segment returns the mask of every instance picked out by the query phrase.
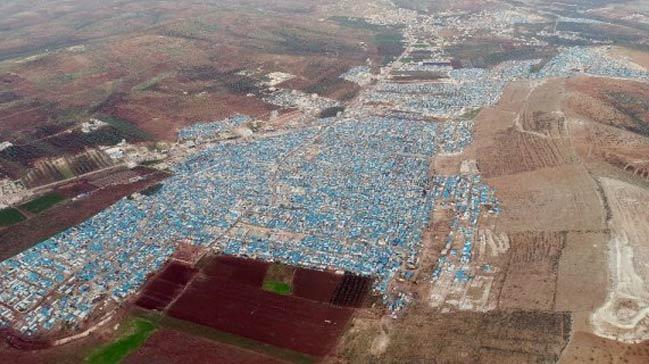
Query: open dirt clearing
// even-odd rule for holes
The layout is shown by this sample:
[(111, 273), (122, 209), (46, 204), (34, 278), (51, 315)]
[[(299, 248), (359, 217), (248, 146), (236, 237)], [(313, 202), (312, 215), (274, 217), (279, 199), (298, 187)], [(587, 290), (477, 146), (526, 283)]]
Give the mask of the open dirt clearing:
[(560, 364), (581, 364), (585, 363), (600, 364), (645, 364), (649, 355), (649, 343), (637, 344), (626, 344), (619, 342), (602, 338), (594, 335), (583, 332), (576, 332), (572, 337), (570, 343), (561, 356)]
[(629, 49), (630, 48), (615, 47), (609, 52), (615, 56), (619, 56), (627, 59), (632, 62), (636, 63), (636, 64), (645, 68), (645, 69), (649, 69), (649, 53), (637, 50)]
[(580, 166), (562, 166), (489, 179), (488, 183), (499, 192), (498, 196), (505, 207), (498, 221), (498, 226), (511, 231), (600, 231), (605, 229), (603, 208), (596, 192), (596, 185), (590, 177), (586, 169)]
[(609, 222), (611, 229), (611, 239), (609, 243), (609, 267), (612, 280), (608, 298), (605, 304), (594, 313), (592, 319), (593, 327), (598, 335), (626, 342), (638, 342), (649, 339), (649, 287), (646, 279), (649, 275), (649, 248), (646, 243), (649, 232), (649, 214), (646, 207), (649, 200), (649, 191), (637, 187), (620, 181), (601, 177), (600, 182), (611, 210), (611, 218)]

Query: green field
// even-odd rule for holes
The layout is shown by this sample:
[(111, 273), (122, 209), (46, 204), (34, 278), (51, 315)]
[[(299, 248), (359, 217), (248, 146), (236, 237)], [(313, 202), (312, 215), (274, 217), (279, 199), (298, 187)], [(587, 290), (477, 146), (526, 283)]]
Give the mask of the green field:
[(292, 295), (292, 286), (293, 276), (295, 271), (294, 267), (278, 263), (271, 264), (267, 271), (261, 288), (266, 291), (281, 295)]
[(123, 135), (127, 140), (132, 141), (143, 141), (152, 140), (153, 138), (151, 135), (138, 128), (137, 126), (127, 121), (108, 115), (100, 114), (96, 116), (101, 120), (109, 124)]
[(136, 350), (146, 341), (156, 328), (152, 322), (142, 319), (136, 319), (130, 322), (129, 330), (126, 334), (115, 341), (100, 348), (87, 357), (85, 361), (90, 364), (113, 364), (121, 362), (128, 354)]
[(471, 120), (475, 118), (479, 114), (482, 109), (483, 108), (475, 108), (464, 113), (461, 117), (462, 118)]
[(65, 200), (65, 198), (56, 192), (52, 192), (37, 198), (21, 206), (24, 209), (35, 214), (42, 212), (48, 209), (56, 204)]
[(394, 29), (379, 33), (374, 36), (374, 41), (380, 54), (384, 58), (383, 62), (386, 64), (397, 58), (403, 51), (405, 49), (403, 43), (403, 35), (398, 29)]
[(281, 295), (290, 295), (292, 292), (292, 287), (288, 284), (284, 282), (272, 280), (266, 280), (263, 284), (263, 289), (267, 291), (275, 293)]
[(23, 215), (17, 210), (12, 208), (8, 208), (0, 210), (0, 227), (4, 227), (12, 225), (25, 219)]

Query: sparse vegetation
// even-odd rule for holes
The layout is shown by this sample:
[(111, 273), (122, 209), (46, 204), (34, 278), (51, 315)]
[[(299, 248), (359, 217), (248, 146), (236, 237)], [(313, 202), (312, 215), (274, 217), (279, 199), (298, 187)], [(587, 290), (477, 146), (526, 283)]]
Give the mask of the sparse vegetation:
[(268, 269), (264, 280), (262, 286), (263, 289), (270, 292), (281, 295), (291, 295), (293, 290), (292, 285), (294, 270), (294, 268), (283, 264), (273, 264)]

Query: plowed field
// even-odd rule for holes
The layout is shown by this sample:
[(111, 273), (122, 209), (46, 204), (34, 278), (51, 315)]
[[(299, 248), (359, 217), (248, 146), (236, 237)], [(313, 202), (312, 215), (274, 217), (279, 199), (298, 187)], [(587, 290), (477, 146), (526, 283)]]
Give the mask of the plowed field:
[(161, 364), (211, 363), (226, 364), (278, 364), (283, 362), (252, 351), (242, 349), (173, 330), (159, 330), (151, 336), (147, 342), (136, 352), (128, 357), (123, 363), (128, 364), (152, 363)]
[(332, 349), (345, 327), (352, 314), (352, 309), (337, 307), (293, 296), (282, 296), (226, 279), (201, 275), (194, 280), (168, 310), (170, 316), (211, 327), (220, 330), (274, 345), (317, 356), (325, 355)]

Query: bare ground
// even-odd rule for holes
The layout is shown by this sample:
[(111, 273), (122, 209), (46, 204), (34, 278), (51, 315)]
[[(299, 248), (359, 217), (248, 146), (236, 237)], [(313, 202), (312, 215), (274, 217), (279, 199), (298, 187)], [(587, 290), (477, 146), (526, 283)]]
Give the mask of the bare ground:
[[(331, 363), (445, 363), (456, 362), (479, 363), (584, 363), (643, 363), (649, 361), (648, 345), (623, 343), (595, 336), (644, 335), (646, 286), (642, 277), (647, 276), (646, 266), (639, 262), (647, 253), (636, 242), (649, 233), (636, 227), (649, 219), (637, 206), (647, 206), (646, 189), (637, 161), (647, 146), (645, 137), (630, 130), (628, 115), (615, 110), (616, 103), (605, 104), (594, 116), (608, 115), (608, 121), (594, 120), (589, 108), (574, 102), (575, 87), (599, 81), (583, 80), (549, 80), (545, 82), (518, 82), (511, 84), (496, 107), (483, 109), (476, 119), (475, 142), (464, 154), (436, 159), (431, 167), (437, 174), (457, 173), (463, 160), (476, 159), (479, 170), (502, 203), (503, 211), (493, 226), (481, 226), (478, 240), (485, 240), (484, 249), (477, 247), (476, 262), (489, 262), (495, 268), (488, 285), (463, 290), (464, 297), (447, 296), (459, 302), (484, 293), (487, 312), (474, 312), (479, 306), (435, 306), (423, 299), (402, 318), (387, 324), (370, 315), (356, 318)], [(610, 244), (628, 250), (631, 245), (635, 256), (627, 253), (622, 278), (615, 283), (615, 255), (610, 252)], [(431, 247), (440, 247), (446, 231), (444, 214), (435, 213)], [(620, 177), (629, 184), (612, 202), (602, 176)], [(438, 295), (444, 282), (420, 283), (418, 293)], [(507, 236), (509, 248), (491, 258), (489, 251)], [(624, 240), (614, 239), (617, 229), (625, 229)], [(641, 89), (632, 84), (625, 92), (633, 94)], [(627, 300), (619, 304), (623, 291)]]
[(649, 214), (646, 207), (649, 202), (649, 191), (637, 187), (614, 179), (602, 178), (600, 182), (611, 210), (611, 218), (609, 222), (611, 229), (611, 239), (608, 246), (609, 252), (609, 267), (612, 281), (609, 288), (609, 293), (606, 303), (595, 311), (592, 317), (593, 325), (596, 333), (601, 336), (626, 342), (635, 343), (649, 339), (649, 287), (646, 279), (649, 275), (649, 267), (646, 263), (649, 259), (649, 248), (646, 244), (646, 240), (649, 235)]

